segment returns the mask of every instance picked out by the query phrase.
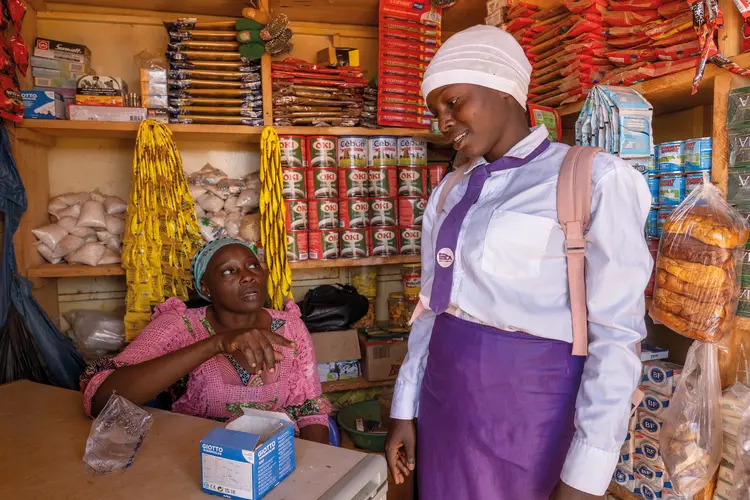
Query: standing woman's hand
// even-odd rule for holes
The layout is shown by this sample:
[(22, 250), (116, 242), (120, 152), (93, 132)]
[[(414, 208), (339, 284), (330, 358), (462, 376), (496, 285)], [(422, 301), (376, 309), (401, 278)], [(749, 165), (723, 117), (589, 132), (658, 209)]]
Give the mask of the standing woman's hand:
[(283, 354), (273, 348), (275, 346), (293, 348), (295, 344), (281, 336), (264, 329), (239, 329), (237, 330), (229, 330), (216, 335), (217, 349), (220, 353), (233, 355), (234, 359), (250, 373), (256, 373), (266, 369), (270, 372), (274, 371), (275, 364), (284, 359)]
[(396, 484), (400, 484), (404, 483), (405, 479), (415, 468), (416, 432), (415, 426), (412, 420), (406, 420), (392, 419), (385, 445), (387, 462)]
[(586, 493), (576, 489), (566, 484), (561, 479), (550, 496), (550, 500), (600, 500), (605, 498), (602, 496), (597, 496)]

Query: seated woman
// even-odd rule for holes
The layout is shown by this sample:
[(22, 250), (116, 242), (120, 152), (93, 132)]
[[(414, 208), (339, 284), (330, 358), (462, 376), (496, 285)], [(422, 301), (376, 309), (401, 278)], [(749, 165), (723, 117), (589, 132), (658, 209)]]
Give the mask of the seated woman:
[(101, 360), (88, 368), (80, 380), (86, 414), (96, 416), (103, 409), (113, 391), (138, 405), (144, 405), (169, 388), (173, 411), (200, 417), (227, 420), (241, 415), (244, 408), (286, 412), (294, 422), (301, 438), (328, 444), (328, 402), (322, 396), (310, 334), (301, 319), (299, 310), (292, 300), (288, 302), (285, 311), (264, 309), (267, 293), (267, 273), (261, 266), (255, 251), (242, 241), (226, 238), (207, 243), (195, 256), (192, 263), (193, 278), (200, 296), (211, 302), (211, 306), (189, 309), (178, 299), (172, 298), (156, 308), (151, 322), (125, 350), (114, 358)]

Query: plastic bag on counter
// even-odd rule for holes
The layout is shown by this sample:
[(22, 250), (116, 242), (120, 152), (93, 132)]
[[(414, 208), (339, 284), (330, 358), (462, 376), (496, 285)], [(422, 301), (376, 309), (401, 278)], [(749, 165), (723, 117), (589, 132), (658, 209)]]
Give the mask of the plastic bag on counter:
[(685, 365), (673, 396), (664, 416), (664, 422), (660, 432), (660, 449), (669, 476), (676, 491), (686, 497), (691, 498), (709, 483), (720, 464), (722, 455), (723, 437), (721, 414), (721, 385), (718, 358), (718, 348), (714, 345), (695, 341), (689, 349)]
[(664, 224), (656, 264), (655, 286), (652, 303), (649, 313), (652, 318), (684, 336), (705, 342), (715, 343), (721, 341), (725, 334), (731, 330), (738, 303), (740, 287), (740, 272), (744, 249), (748, 236), (748, 229), (741, 214), (723, 199), (721, 191), (710, 183), (706, 176), (703, 183), (691, 193), (674, 211)]
[(64, 314), (65, 319), (70, 325), (68, 335), (73, 341), (78, 350), (83, 354), (86, 361), (90, 363), (104, 356), (115, 354), (125, 346), (125, 332), (124, 317), (122, 313), (111, 312), (96, 310), (74, 310)]
[(153, 423), (153, 417), (146, 411), (135, 405), (126, 399), (113, 393), (105, 407), (93, 423), (86, 444), (86, 449), (83, 461), (97, 473), (106, 474), (124, 470), (131, 465), (142, 442), (145, 438)]

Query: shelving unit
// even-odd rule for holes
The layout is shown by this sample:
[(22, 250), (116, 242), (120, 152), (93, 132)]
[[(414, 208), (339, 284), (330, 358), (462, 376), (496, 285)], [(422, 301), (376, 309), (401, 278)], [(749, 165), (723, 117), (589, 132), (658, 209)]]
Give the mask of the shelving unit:
[(379, 387), (390, 386), (395, 384), (395, 380), (370, 382), (360, 377), (360, 378), (344, 380), (323, 382), (321, 385), (323, 393), (338, 392)]

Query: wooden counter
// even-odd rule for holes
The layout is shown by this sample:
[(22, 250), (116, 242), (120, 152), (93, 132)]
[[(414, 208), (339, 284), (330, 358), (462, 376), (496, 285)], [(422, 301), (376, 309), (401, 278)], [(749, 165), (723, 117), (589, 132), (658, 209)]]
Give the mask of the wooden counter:
[[(105, 476), (97, 476), (87, 471), (82, 459), (92, 421), (84, 416), (80, 393), (24, 381), (0, 386), (0, 500), (69, 500), (88, 499), (107, 500), (130, 499), (147, 500), (151, 499), (208, 500), (215, 497), (201, 492), (199, 442), (212, 428), (224, 425), (214, 421), (156, 410), (150, 410), (154, 417), (154, 423), (130, 467), (123, 472)], [(266, 496), (267, 500), (316, 500), (327, 492), (343, 477), (369, 455), (363, 453), (326, 446), (297, 439), (295, 443), (296, 471)]]

